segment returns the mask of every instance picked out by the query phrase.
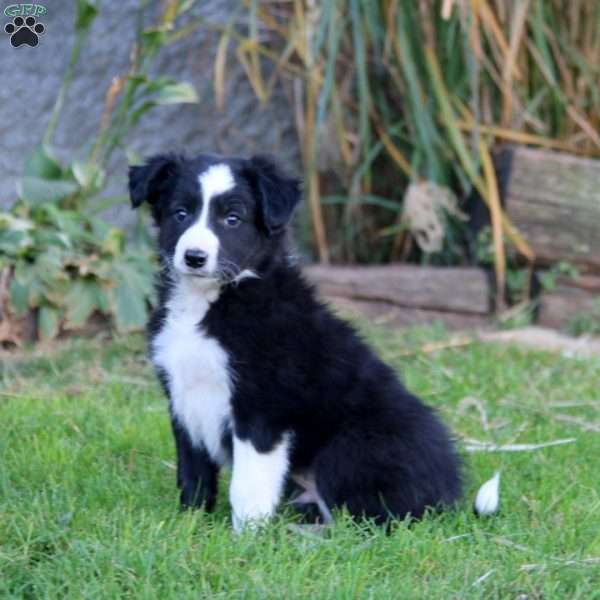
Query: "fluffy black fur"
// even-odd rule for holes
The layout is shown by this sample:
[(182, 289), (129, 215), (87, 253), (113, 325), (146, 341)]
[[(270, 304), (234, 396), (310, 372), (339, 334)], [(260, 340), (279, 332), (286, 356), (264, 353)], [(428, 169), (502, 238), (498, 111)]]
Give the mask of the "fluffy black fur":
[[(421, 516), (427, 508), (453, 504), (461, 495), (460, 463), (449, 433), (433, 411), (405, 389), (392, 369), (380, 361), (349, 325), (337, 318), (315, 298), (315, 292), (289, 258), (286, 226), (300, 197), (298, 182), (284, 175), (268, 158), (234, 159), (206, 155), (192, 161), (172, 156), (155, 157), (145, 167), (134, 167), (130, 174), (130, 189), (133, 206), (149, 200), (159, 230), (159, 242), (163, 264), (159, 282), (159, 304), (148, 327), (151, 339), (161, 329), (173, 281), (168, 262), (179, 234), (186, 228), (170, 221), (167, 215), (184, 201), (201, 206), (196, 175), (208, 164), (225, 161), (235, 174), (239, 201), (246, 205), (248, 232), (237, 230), (245, 249), (243, 256), (233, 239), (228, 246), (226, 233), (219, 235), (223, 249), (241, 269), (250, 268), (260, 276), (232, 283), (225, 278), (218, 298), (213, 302), (199, 327), (227, 351), (234, 374), (230, 421), (223, 424), (224, 446), (229, 445), (232, 429), (240, 439), (250, 440), (258, 452), (269, 452), (287, 431), (293, 434), (290, 471), (312, 470), (321, 496), (329, 507), (345, 507), (356, 517), (366, 516), (382, 522), (390, 517)], [(214, 506), (218, 468), (203, 448), (194, 448), (186, 431), (174, 419), (173, 427), (178, 453), (178, 480), (183, 504)], [(164, 373), (159, 374), (168, 394), (168, 382)]]

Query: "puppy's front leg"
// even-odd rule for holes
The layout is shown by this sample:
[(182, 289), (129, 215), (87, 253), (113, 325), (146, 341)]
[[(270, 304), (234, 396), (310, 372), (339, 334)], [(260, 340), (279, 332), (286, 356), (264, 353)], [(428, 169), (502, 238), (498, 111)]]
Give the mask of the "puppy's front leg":
[(172, 427), (176, 442), (177, 458), (177, 484), (181, 491), (180, 502), (182, 508), (203, 507), (209, 512), (213, 511), (216, 499), (218, 468), (207, 452), (203, 445), (194, 446), (187, 431), (172, 418)]
[(233, 435), (233, 470), (230, 491), (230, 497), (233, 513), (233, 525), (235, 530), (239, 532), (247, 525), (254, 526), (273, 515), (281, 496), (284, 486), (289, 464), (289, 436), (285, 434), (270, 450), (264, 452), (258, 451), (250, 439), (243, 440)]

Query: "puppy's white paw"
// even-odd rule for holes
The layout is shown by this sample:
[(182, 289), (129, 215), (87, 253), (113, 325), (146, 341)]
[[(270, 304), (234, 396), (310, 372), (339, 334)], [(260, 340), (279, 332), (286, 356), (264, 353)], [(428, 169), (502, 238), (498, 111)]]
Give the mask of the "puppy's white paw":
[(288, 467), (289, 435), (284, 435), (280, 442), (269, 452), (258, 452), (249, 440), (241, 440), (234, 435), (233, 442), (233, 471), (230, 489), (230, 499), (233, 515), (232, 519), (234, 529), (238, 532), (247, 529), (255, 530), (274, 515), (281, 495)]

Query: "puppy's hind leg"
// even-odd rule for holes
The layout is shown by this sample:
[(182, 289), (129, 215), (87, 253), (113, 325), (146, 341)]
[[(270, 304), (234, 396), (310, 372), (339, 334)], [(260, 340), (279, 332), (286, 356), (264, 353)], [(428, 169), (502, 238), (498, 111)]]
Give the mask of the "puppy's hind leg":
[(309, 505), (315, 505), (318, 510), (320, 518), (322, 524), (327, 525), (333, 523), (333, 518), (330, 510), (318, 491), (315, 479), (313, 474), (304, 474), (294, 473), (291, 477), (294, 482), (298, 485), (301, 491), (290, 499), (289, 503), (297, 506), (303, 508)]
[(317, 455), (314, 465), (316, 486), (325, 505), (329, 507), (345, 507), (353, 517), (360, 518), (364, 517), (373, 519), (377, 524), (384, 524), (393, 516), (402, 516), (403, 511), (398, 500), (398, 471), (389, 459), (390, 448), (381, 440), (366, 440), (360, 431), (347, 430), (337, 436)]
[(445, 429), (429, 412), (422, 411), (422, 423), (413, 423), (412, 431), (407, 427), (401, 436), (395, 432), (383, 432), (373, 427), (371, 431), (380, 435), (364, 435), (369, 430), (368, 423), (363, 422), (360, 429), (349, 429), (340, 434), (317, 456), (314, 465), (317, 488), (328, 506), (345, 506), (353, 516), (370, 518), (383, 525), (392, 518), (403, 519), (408, 516), (417, 519), (421, 518), (428, 507), (439, 508), (452, 505), (460, 496), (461, 485), (458, 459)]

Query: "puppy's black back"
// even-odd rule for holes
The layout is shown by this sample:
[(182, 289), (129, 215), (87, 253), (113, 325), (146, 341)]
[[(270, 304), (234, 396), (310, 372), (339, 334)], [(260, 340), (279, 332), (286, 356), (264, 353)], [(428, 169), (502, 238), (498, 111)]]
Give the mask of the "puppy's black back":
[(232, 405), (239, 436), (251, 439), (257, 448), (269, 449), (286, 430), (294, 435), (291, 471), (312, 470), (323, 499), (330, 506), (346, 506), (351, 513), (383, 520), (391, 516), (421, 516), (426, 507), (452, 503), (460, 497), (461, 487), (459, 461), (447, 430), (429, 408), (404, 389), (394, 372), (371, 351), (350, 326), (335, 317), (319, 302), (296, 268), (283, 262), (262, 278), (243, 281), (236, 287), (227, 288), (209, 310), (203, 323), (206, 332), (217, 339), (229, 353), (235, 382)]

